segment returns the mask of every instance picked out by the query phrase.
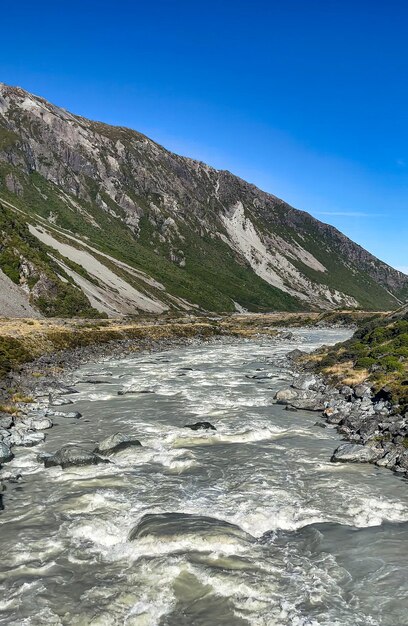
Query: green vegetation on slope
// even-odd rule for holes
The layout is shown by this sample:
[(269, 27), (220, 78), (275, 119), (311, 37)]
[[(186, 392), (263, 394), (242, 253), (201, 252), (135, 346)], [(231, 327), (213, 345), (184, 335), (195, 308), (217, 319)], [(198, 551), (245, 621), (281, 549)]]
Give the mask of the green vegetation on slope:
[(284, 220), (285, 207), (277, 207), (277, 212), (282, 214), (282, 224), (275, 230), (287, 240), (288, 238), (308, 251), (326, 268), (328, 272), (322, 272), (314, 269), (299, 260), (291, 260), (301, 273), (308, 277), (311, 281), (326, 285), (331, 289), (335, 289), (353, 297), (359, 302), (360, 307), (366, 310), (393, 310), (397, 305), (396, 299), (384, 288), (364, 271), (350, 264), (344, 257), (338, 249), (338, 242), (329, 234), (324, 235), (316, 230), (315, 221), (311, 218), (305, 217), (302, 222), (301, 229), (301, 235)]
[[(57, 216), (56, 224), (61, 228), (87, 239), (102, 252), (145, 272), (164, 284), (170, 293), (198, 305), (205, 310), (220, 311), (234, 311), (233, 300), (253, 311), (281, 310), (298, 311), (307, 309), (304, 303), (268, 284), (256, 275), (248, 264), (243, 264), (237, 259), (229, 246), (216, 237), (201, 237), (193, 227), (189, 230), (184, 223), (179, 223), (179, 230), (185, 238), (183, 248), (186, 264), (183, 268), (170, 260), (170, 247), (168, 242), (163, 243), (157, 236), (157, 229), (149, 220), (148, 213), (141, 218), (139, 236), (134, 235), (122, 220), (122, 209), (109, 200), (118, 217), (113, 216), (94, 203), (81, 202), (85, 214), (71, 210), (54, 185), (35, 172), (26, 177), (10, 166), (0, 166), (0, 181), (10, 170), (16, 176), (24, 191), (17, 197), (0, 184), (1, 194), (17, 207), (34, 215), (47, 219), (51, 216)], [(148, 200), (137, 197), (138, 202), (148, 209)], [(99, 190), (92, 181), (95, 197)], [(95, 227), (91, 220), (95, 221), (100, 227)]]
[[(100, 313), (90, 306), (89, 302), (85, 296), (71, 281), (72, 281), (49, 255), (50, 251), (47, 247), (32, 236), (22, 218), (11, 210), (0, 204), (0, 268), (16, 285), (25, 284), (31, 293), (30, 301), (47, 317), (101, 317)], [(67, 282), (60, 279), (61, 274)]]
[(321, 352), (318, 359), (318, 368), (324, 372), (346, 382), (354, 377), (356, 381), (364, 379), (369, 379), (377, 389), (387, 385), (392, 390), (394, 400), (399, 402), (404, 406), (408, 405), (408, 313), (404, 312), (400, 319), (375, 317), (363, 324), (356, 332), (351, 339)]

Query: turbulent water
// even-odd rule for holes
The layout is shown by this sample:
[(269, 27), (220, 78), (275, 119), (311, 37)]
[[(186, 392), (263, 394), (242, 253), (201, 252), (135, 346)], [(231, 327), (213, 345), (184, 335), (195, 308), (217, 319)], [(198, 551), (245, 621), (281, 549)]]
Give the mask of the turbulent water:
[[(332, 428), (317, 427), (318, 413), (288, 411), (273, 402), (274, 392), (292, 378), (284, 353), (296, 347), (308, 349), (345, 338), (345, 330), (297, 330), (295, 341), (222, 341), (83, 367), (76, 374), (77, 381), (98, 375), (104, 383), (78, 383), (73, 405), (65, 408), (82, 412), (81, 420), (58, 418), (44, 445), (29, 449), (16, 449), (16, 459), (6, 467), (8, 472), (24, 474), (22, 481), (9, 484), (0, 521), (0, 624), (9, 626), (78, 625), (238, 626), (246, 624), (268, 626), (395, 626), (408, 624), (408, 486), (405, 480), (372, 465), (332, 464), (328, 460), (340, 437)], [(35, 460), (38, 451), (52, 451), (69, 442), (94, 448), (95, 442), (116, 431), (134, 435), (144, 445), (117, 453), (110, 464), (71, 469), (45, 468)], [(216, 426), (216, 431), (191, 431), (183, 425), (206, 419)], [(137, 391), (153, 391), (119, 396), (117, 391), (131, 386)]]

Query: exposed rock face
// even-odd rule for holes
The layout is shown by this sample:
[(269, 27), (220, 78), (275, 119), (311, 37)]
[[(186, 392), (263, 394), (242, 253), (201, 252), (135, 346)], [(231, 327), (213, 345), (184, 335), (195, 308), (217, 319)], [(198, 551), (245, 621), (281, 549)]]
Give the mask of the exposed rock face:
[[(267, 309), (290, 310), (360, 305), (366, 308), (395, 308), (398, 304), (398, 295), (408, 284), (408, 278), (380, 261), (333, 228), (229, 173), (171, 153), (136, 131), (95, 122), (74, 115), (20, 89), (0, 84), (0, 198), (12, 204), (15, 200), (31, 218), (30, 234), (54, 250), (54, 259), (65, 279), (75, 283), (93, 307), (110, 315), (143, 311), (159, 313), (170, 308), (190, 309), (196, 306), (212, 310)], [(36, 291), (49, 293), (51, 285), (45, 276), (37, 284)], [(82, 269), (71, 264), (78, 260)]]
[(30, 305), (29, 296), (25, 291), (18, 286), (7, 276), (6, 276), (0, 268), (0, 315), (3, 317), (17, 317), (25, 318), (40, 317), (40, 313)]

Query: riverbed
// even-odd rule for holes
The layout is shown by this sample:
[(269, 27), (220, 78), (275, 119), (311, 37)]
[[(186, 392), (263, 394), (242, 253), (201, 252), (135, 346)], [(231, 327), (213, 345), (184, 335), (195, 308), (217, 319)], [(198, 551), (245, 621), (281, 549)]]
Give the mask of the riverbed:
[[(285, 354), (296, 347), (305, 350), (346, 339), (350, 331), (338, 329), (295, 329), (292, 339), (221, 340), (81, 366), (72, 376), (77, 392), (64, 410), (81, 412), (82, 419), (58, 418), (41, 446), (15, 449), (16, 458), (5, 468), (10, 475), (23, 475), (7, 486), (4, 511), (0, 515), (0, 624), (10, 626), (119, 626), (241, 626), (406, 626), (408, 622), (408, 492), (406, 480), (373, 465), (331, 463), (329, 458), (341, 439), (332, 426), (324, 428), (318, 413), (286, 410), (272, 400), (276, 391), (290, 383), (293, 373)], [(44, 467), (37, 459), (38, 452), (52, 452), (70, 442), (92, 450), (98, 441), (117, 431), (132, 435), (143, 444), (110, 456), (110, 464), (66, 469)], [(192, 431), (184, 425), (208, 420), (217, 430)]]

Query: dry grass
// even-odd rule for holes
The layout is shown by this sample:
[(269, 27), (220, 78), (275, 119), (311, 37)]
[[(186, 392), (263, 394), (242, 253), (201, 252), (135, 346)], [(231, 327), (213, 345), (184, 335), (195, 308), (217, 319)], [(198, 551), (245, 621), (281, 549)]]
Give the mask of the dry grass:
[(323, 369), (323, 373), (341, 384), (353, 386), (365, 382), (369, 377), (369, 372), (365, 369), (354, 369), (353, 362), (351, 361), (344, 362), (341, 362), (329, 367)]

